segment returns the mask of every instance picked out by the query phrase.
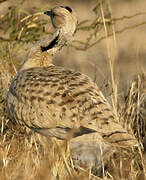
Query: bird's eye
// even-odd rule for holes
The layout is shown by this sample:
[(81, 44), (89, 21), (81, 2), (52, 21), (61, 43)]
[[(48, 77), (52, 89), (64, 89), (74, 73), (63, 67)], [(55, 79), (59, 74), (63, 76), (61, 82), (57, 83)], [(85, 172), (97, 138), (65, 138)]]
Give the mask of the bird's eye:
[(67, 6), (63, 7), (71, 13), (72, 11), (73, 10), (69, 7)]

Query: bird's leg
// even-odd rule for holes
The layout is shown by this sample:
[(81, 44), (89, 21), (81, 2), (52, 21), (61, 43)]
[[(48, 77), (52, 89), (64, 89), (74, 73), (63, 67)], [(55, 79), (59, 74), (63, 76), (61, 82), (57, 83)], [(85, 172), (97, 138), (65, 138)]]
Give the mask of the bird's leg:
[(64, 168), (64, 164), (65, 165), (68, 172), (72, 179), (72, 174), (69, 166), (67, 161), (69, 157), (70, 153), (69, 140), (66, 140), (65, 142), (65, 148), (63, 147), (62, 149), (60, 146), (57, 141), (56, 139), (56, 143), (60, 153), (63, 160), (63, 163), (62, 161), (58, 171), (58, 175), (61, 174)]
[(69, 140), (66, 140), (66, 144), (65, 155), (66, 159), (68, 159), (70, 155), (70, 144)]

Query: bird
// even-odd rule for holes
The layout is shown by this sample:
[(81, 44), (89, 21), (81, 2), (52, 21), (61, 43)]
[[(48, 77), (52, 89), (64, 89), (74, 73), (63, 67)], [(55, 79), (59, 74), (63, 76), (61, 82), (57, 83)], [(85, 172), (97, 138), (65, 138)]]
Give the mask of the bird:
[[(95, 144), (99, 140), (101, 142), (110, 150), (110, 145), (115, 146), (134, 146), (137, 142), (134, 136), (128, 133), (119, 122), (118, 117), (98, 87), (88, 76), (74, 70), (54, 65), (53, 60), (54, 55), (70, 42), (71, 42), (75, 33), (77, 25), (77, 19), (76, 14), (73, 9), (68, 6), (57, 6), (43, 13), (51, 18), (52, 24), (55, 30), (54, 34), (48, 36), (43, 38), (35, 44), (33, 45), (25, 59), (24, 63), (12, 81), (7, 96), (7, 104), (9, 113), (11, 119), (19, 124), (28, 128), (35, 132), (47, 137), (48, 138), (55, 138), (61, 140), (71, 140), (71, 149), (77, 149), (74, 151), (84, 150), (83, 146), (87, 147), (87, 146), (97, 150), (95, 156), (97, 156), (99, 150)], [(79, 158), (79, 153), (76, 154), (81, 161), (84, 161), (88, 155), (88, 151), (84, 155)], [(76, 156), (74, 152), (73, 154), (74, 158)], [(87, 139), (88, 143), (85, 143)], [(96, 137), (96, 142), (94, 137)]]

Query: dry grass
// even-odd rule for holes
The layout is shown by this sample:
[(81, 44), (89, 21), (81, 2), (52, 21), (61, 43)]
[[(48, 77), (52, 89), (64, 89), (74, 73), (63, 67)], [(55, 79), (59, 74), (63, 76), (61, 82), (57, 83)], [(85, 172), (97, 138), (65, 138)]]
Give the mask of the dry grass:
[[(8, 11), (14, 17), (11, 21), (12, 28), (7, 27), (9, 19), (4, 18), (4, 30), (9, 34), (11, 39), (7, 36), (0, 40), (2, 44), (0, 48), (0, 125), (1, 129), (0, 144), (0, 179), (5, 180), (9, 180), (28, 179), (32, 180), (49, 179), (64, 179), (100, 179), (96, 174), (96, 170), (91, 172), (91, 169), (87, 170), (74, 167), (68, 153), (66, 151), (66, 142), (56, 141), (55, 139), (49, 140), (33, 133), (15, 124), (9, 119), (6, 104), (6, 96), (11, 79), (15, 76), (16, 71), (14, 67), (18, 66), (23, 62), (19, 60), (26, 53), (25, 49), (28, 49), (31, 43), (26, 47), (26, 43), (39, 39), (40, 35), (49, 34), (41, 27), (46, 25), (46, 20), (41, 21), (34, 16), (30, 16), (25, 10), (23, 15), (20, 13), (18, 17), (14, 7)], [(111, 7), (112, 3), (108, 0), (103, 3), (100, 2), (95, 5), (94, 3), (94, 10), (98, 16), (101, 15), (101, 18), (92, 19), (91, 23), (87, 21), (82, 21), (78, 28), (78, 32), (83, 31), (85, 33), (84, 37), (88, 34), (87, 40), (78, 42), (76, 41), (72, 44), (75, 48), (88, 50), (89, 46), (93, 50), (91, 55), (93, 59), (95, 58), (94, 53), (97, 53), (97, 46), (94, 45), (104, 39), (105, 39), (107, 49), (106, 49), (108, 64), (105, 68), (108, 67), (110, 73), (105, 76), (99, 76), (99, 74), (107, 74), (102, 70), (97, 69), (100, 61), (96, 62), (97, 68), (93, 73), (93, 64), (92, 67), (93, 76), (89, 71), (84, 71), (89, 68), (83, 68), (79, 66), (79, 62), (77, 65), (70, 63), (65, 65), (79, 69), (89, 75), (100, 84), (100, 86), (106, 96), (113, 106), (116, 112), (120, 116), (120, 120), (123, 125), (130, 133), (134, 133), (139, 142), (139, 146), (132, 149), (120, 148), (117, 151), (107, 164), (107, 169), (101, 179), (119, 179), (139, 180), (146, 179), (146, 159), (145, 155), (146, 147), (146, 80), (145, 69), (140, 69), (137, 76), (137, 71), (133, 68), (133, 74), (135, 74), (135, 78), (131, 78), (131, 82), (128, 80), (128, 87), (121, 83), (121, 79), (117, 79), (115, 75), (117, 74), (116, 70), (120, 67), (125, 69), (124, 73), (127, 73), (127, 61), (126, 64), (117, 62), (118, 56), (120, 60), (123, 57), (118, 54), (118, 45), (119, 47), (115, 26), (112, 22), (114, 21), (113, 15), (114, 13)], [(82, 59), (81, 54), (83, 53), (76, 51), (77, 59)], [(17, 18), (17, 26), (14, 26), (15, 22)], [(69, 3), (74, 6), (77, 3)], [(66, 56), (69, 56), (66, 50), (65, 51)], [(70, 57), (71, 59), (72, 54), (69, 50)], [(22, 19), (27, 16), (29, 19)], [(122, 25), (122, 30), (126, 26)], [(35, 34), (31, 35), (35, 29)], [(56, 62), (60, 58), (56, 57)], [(130, 55), (128, 54), (128, 59), (130, 59)], [(104, 60), (101, 64), (104, 66)], [(104, 48), (98, 47), (99, 50)], [(129, 52), (131, 47), (126, 51)], [(86, 58), (88, 60), (88, 53)]]

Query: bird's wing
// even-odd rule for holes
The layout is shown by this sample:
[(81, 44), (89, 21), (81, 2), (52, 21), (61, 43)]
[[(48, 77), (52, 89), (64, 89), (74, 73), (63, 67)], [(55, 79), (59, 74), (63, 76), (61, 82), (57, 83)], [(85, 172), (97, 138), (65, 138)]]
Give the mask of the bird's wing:
[(26, 124), (37, 132), (44, 135), (49, 136), (53, 136), (61, 139), (68, 138), (70, 135), (75, 136), (80, 134), (84, 134), (86, 127), (88, 130), (88, 132), (96, 131), (105, 139), (110, 142), (117, 144), (129, 144), (135, 141), (135, 138), (128, 134), (126, 130), (119, 124), (118, 119), (115, 114), (111, 107), (107, 101), (94, 83), (86, 76), (80, 73), (69, 70), (64, 70), (63, 68), (52, 66), (43, 69), (35, 68), (21, 72), (17, 80), (16, 87), (11, 88), (11, 93), (15, 98), (13, 104), (13, 108), (17, 115), (15, 117), (21, 122)]

